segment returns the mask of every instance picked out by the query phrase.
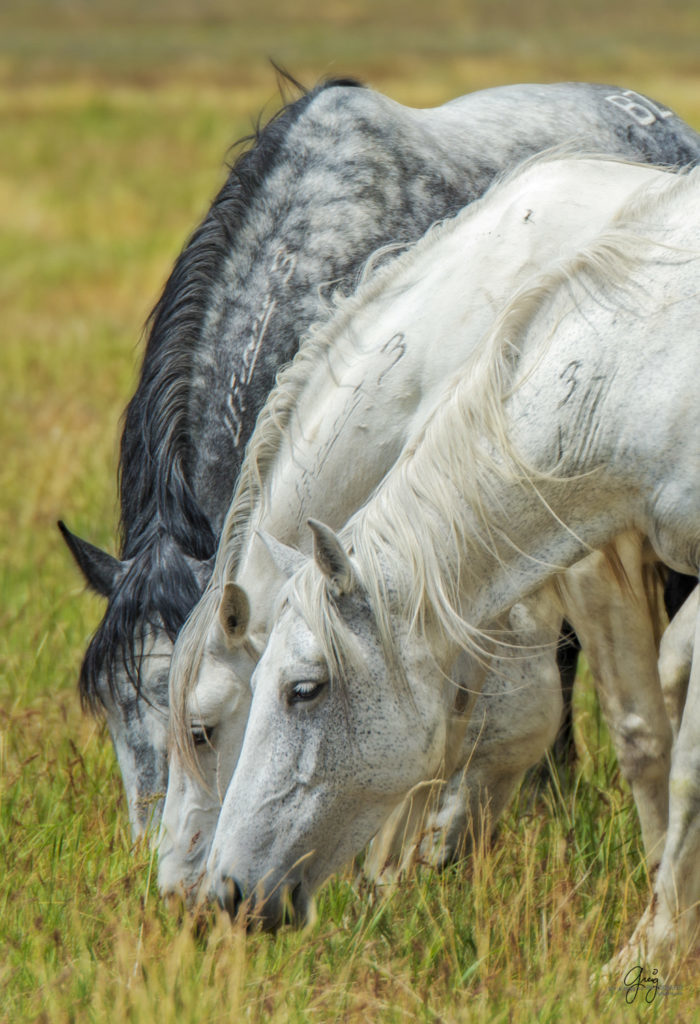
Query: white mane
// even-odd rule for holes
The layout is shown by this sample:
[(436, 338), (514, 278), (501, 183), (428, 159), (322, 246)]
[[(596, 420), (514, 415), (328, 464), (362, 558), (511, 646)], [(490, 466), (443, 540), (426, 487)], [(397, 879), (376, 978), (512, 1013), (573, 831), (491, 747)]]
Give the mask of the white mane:
[[(422, 516), (431, 505), (430, 488), (423, 488), (410, 466), (424, 460), (424, 481), (445, 480), (444, 474), (469, 472), (478, 484), (473, 494), (474, 504), (496, 465), (479, 438), (483, 436), (509, 459), (497, 471), (523, 473), (524, 469), (508, 441), (501, 405), (517, 368), (517, 339), (540, 306), (564, 284), (587, 281), (592, 288), (620, 276), (636, 257), (640, 239), (619, 227), (609, 230), (592, 246), (529, 289), (517, 295), (498, 320), (490, 336), (474, 357), (470, 371), (452, 386), (449, 404), (470, 443), (448, 446), (439, 457), (420, 454), (428, 446), (439, 454), (441, 429), (447, 439), (453, 426), (440, 427), (444, 416), (435, 417), (401, 459), (392, 475), (391, 491), (382, 491), (367, 513), (366, 525), (351, 542), (367, 569), (363, 574), (369, 589), (381, 579), (377, 562), (383, 557), (377, 537), (385, 537), (384, 550), (396, 550), (415, 574), (411, 604), (417, 621), (424, 624), (435, 612), (442, 628), (474, 646), (478, 633), (456, 616), (454, 601), (441, 570), (451, 555), (435, 558), (430, 544), (421, 558), (421, 545), (411, 533), (406, 512), (409, 507)], [(223, 527), (212, 577), (203, 595), (183, 627), (176, 646), (170, 674), (171, 722), (178, 747), (189, 746), (188, 698), (195, 684), (208, 633), (218, 613), (223, 584), (234, 580), (249, 537), (265, 513), (270, 480), (287, 428), (314, 371), (323, 364), (333, 346), (347, 341), (354, 345), (354, 322), (359, 313), (408, 274), (418, 261), (431, 255), (445, 237), (482, 211), (484, 202), (498, 202), (495, 182), (486, 194), (454, 218), (436, 224), (413, 246), (377, 270), (377, 264), (396, 247), (386, 246), (367, 261), (356, 294), (336, 297), (334, 317), (308, 331), (293, 362), (278, 375), (277, 383), (260, 414), (244, 460), (236, 490)], [(519, 178), (531, 170), (533, 164), (546, 164), (570, 155), (560, 149), (534, 158), (499, 179), (499, 184)], [(628, 203), (618, 215), (617, 222), (635, 221), (661, 198), (641, 196)], [(458, 533), (456, 509), (440, 508), (440, 519)], [(375, 610), (386, 606), (378, 590), (372, 599)], [(340, 653), (347, 646), (328, 637), (328, 644)], [(577, 158), (589, 160), (603, 157), (577, 154)], [(387, 624), (381, 632), (390, 648)], [(403, 497), (397, 481), (405, 479)], [(304, 600), (307, 616), (313, 602)], [(398, 507), (403, 511), (400, 518), (391, 512)]]
[[(258, 417), (255, 430), (250, 439), (232, 501), (224, 521), (211, 582), (219, 586), (234, 579), (247, 540), (258, 521), (265, 515), (269, 478), (292, 417), (315, 371), (323, 365), (328, 354), (334, 347), (346, 343), (355, 345), (355, 320), (368, 306), (401, 282), (421, 260), (427, 261), (448, 235), (461, 230), (468, 221), (482, 215), (486, 204), (499, 202), (501, 189), (530, 173), (533, 167), (559, 162), (565, 158), (618, 164), (622, 166), (647, 166), (620, 159), (612, 160), (604, 155), (574, 153), (567, 144), (533, 156), (495, 178), (486, 193), (454, 217), (435, 223), (422, 238), (410, 246), (386, 245), (369, 257), (359, 275), (355, 292), (349, 296), (337, 291), (329, 300), (330, 319), (314, 324), (301, 340), (299, 349), (293, 361), (278, 373), (276, 383)], [(633, 199), (628, 207), (634, 215), (636, 211)]]
[[(233, 498), (224, 522), (211, 578), (202, 596), (180, 631), (170, 671), (170, 696), (171, 722), (176, 742), (188, 743), (189, 731), (187, 705), (189, 695), (195, 685), (208, 632), (217, 615), (224, 583), (234, 580), (249, 537), (265, 514), (270, 478), (292, 416), (314, 373), (334, 346), (347, 341), (354, 343), (354, 321), (367, 305), (381, 297), (388, 287), (399, 281), (448, 234), (459, 229), (482, 210), (484, 202), (498, 202), (497, 186), (522, 177), (536, 164), (555, 162), (569, 153), (563, 146), (538, 154), (495, 179), (485, 194), (454, 217), (434, 224), (425, 235), (395, 258), (385, 262), (399, 248), (391, 244), (381, 248), (368, 259), (358, 277), (357, 290), (349, 297), (338, 291), (329, 301), (332, 318), (312, 326), (303, 338), (294, 360), (278, 374), (277, 381), (258, 417), (255, 430), (250, 439)], [(603, 159), (596, 155), (585, 159)]]
[[(469, 367), (454, 378), (437, 410), (402, 455), (372, 499), (348, 523), (340, 536), (351, 553), (370, 602), (389, 665), (399, 666), (389, 620), (385, 567), (400, 566), (407, 589), (401, 591), (402, 618), (411, 623), (432, 649), (446, 638), (482, 657), (490, 637), (464, 619), (459, 611), (459, 582), (470, 573), (470, 552), (481, 549), (496, 552), (491, 524), (483, 513), (483, 498), (503, 482), (518, 482), (538, 493), (537, 480), (571, 475), (558, 466), (545, 470), (528, 466), (509, 435), (504, 404), (522, 382), (518, 377), (522, 342), (539, 315), (568, 293), (573, 309), (581, 296), (593, 293), (599, 300), (618, 301), (634, 285), (629, 272), (662, 251), (681, 251), (651, 236), (661, 231), (670, 205), (682, 211), (688, 193), (698, 192), (700, 168), (682, 176), (673, 176), (660, 192), (638, 194), (622, 207), (611, 226), (574, 257), (516, 294), (499, 316), (488, 338), (477, 350)], [(320, 574), (312, 562), (295, 577), (294, 603), (313, 631), (332, 670), (353, 659), (351, 637), (334, 608), (333, 597), (319, 584)], [(538, 344), (538, 357), (545, 354), (552, 338), (544, 337)], [(475, 516), (465, 531), (465, 505)], [(655, 219), (645, 236), (644, 225)]]

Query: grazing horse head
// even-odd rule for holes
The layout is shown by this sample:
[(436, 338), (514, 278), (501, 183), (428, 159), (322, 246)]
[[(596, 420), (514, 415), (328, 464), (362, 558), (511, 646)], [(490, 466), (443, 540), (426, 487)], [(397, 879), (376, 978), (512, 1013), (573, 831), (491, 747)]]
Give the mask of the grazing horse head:
[[(408, 630), (392, 645), (394, 686), (376, 685), (386, 666), (386, 641), (354, 564), (332, 531), (313, 520), (314, 558), (293, 580), (313, 591), (320, 615), (312, 627), (298, 608), (293, 585), (285, 590), (274, 632), (253, 676), (253, 708), (243, 750), (222, 811), (217, 831), (234, 838), (221, 859), (215, 849), (207, 867), (214, 897), (233, 914), (243, 899), (249, 900), (249, 912), (266, 927), (276, 927), (290, 911), (303, 921), (313, 889), (367, 843), (408, 789), (443, 772), (450, 713), (457, 691), (446, 673), (441, 687), (412, 686), (405, 681), (434, 675), (433, 658), (414, 643)], [(250, 789), (276, 794), (275, 815), (251, 806), (245, 794)], [(237, 849), (246, 849), (245, 863), (255, 866), (250, 877), (238, 870)], [(274, 878), (274, 884), (256, 904), (257, 881)], [(332, 632), (323, 626), (326, 617), (336, 624)]]
[(171, 707), (175, 721), (181, 723), (179, 743), (177, 727), (170, 757), (167, 796), (158, 844), (159, 862), (159, 886), (164, 899), (193, 904), (197, 897), (197, 887), (203, 875), (210, 844), (228, 782), (232, 776), (242, 744), (250, 701), (249, 680), (259, 653), (248, 634), (250, 608), (247, 594), (234, 584), (225, 584), (223, 588), (210, 587), (195, 611), (202, 612), (202, 604), (213, 609), (203, 642), (194, 653), (188, 649), (191, 631), (185, 632), (175, 650), (174, 666), (177, 671), (178, 661), (192, 657), (199, 666), (200, 683), (194, 693), (177, 693)]

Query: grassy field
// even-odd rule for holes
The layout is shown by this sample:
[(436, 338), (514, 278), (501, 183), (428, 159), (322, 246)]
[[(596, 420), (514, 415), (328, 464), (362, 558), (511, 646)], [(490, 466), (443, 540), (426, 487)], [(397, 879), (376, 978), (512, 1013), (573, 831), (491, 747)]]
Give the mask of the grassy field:
[(316, 922), (304, 932), (250, 937), (220, 921), (205, 940), (168, 915), (158, 902), (153, 859), (146, 847), (132, 849), (112, 748), (101, 724), (81, 715), (74, 685), (85, 642), (100, 617), (100, 602), (85, 595), (54, 525), (60, 515), (80, 534), (114, 550), (118, 420), (135, 382), (142, 325), (179, 248), (223, 179), (225, 151), (276, 98), (271, 56), (308, 84), (325, 74), (355, 74), (403, 102), (429, 106), (475, 88), (515, 81), (574, 79), (610, 81), (651, 93), (700, 128), (700, 6), (693, 0), (582, 3), (436, 0), (327, 0), (321, 17), (310, 0), (285, 5), (266, 0), (142, 1), (6, 0), (0, 8), (0, 305), (3, 327), (0, 409), (1, 622), (0, 637), (0, 1014), (1, 1021), (405, 1021), (549, 1021), (700, 1020), (700, 975), (695, 964), (686, 965), (674, 990), (650, 1004), (627, 1005), (620, 988), (588, 980), (629, 932), (648, 895), (635, 817), (584, 679), (577, 709), (582, 771), (570, 794), (522, 794), (504, 821), (492, 848), (438, 876), (426, 871), (383, 896), (370, 893), (352, 870), (322, 890)]

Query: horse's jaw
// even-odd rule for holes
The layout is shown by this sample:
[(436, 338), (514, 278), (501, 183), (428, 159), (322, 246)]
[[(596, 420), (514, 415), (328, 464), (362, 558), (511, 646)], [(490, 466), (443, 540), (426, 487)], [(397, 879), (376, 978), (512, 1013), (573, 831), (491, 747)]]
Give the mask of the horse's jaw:
[(106, 678), (101, 679), (100, 696), (104, 716), (112, 740), (124, 787), (132, 838), (134, 842), (155, 835), (160, 821), (168, 779), (167, 740), (168, 707), (167, 696), (167, 675), (172, 645), (164, 631), (158, 630), (141, 643), (144, 652), (137, 652), (136, 659), (139, 666), (139, 691), (121, 665), (114, 680), (114, 693), (110, 692)]

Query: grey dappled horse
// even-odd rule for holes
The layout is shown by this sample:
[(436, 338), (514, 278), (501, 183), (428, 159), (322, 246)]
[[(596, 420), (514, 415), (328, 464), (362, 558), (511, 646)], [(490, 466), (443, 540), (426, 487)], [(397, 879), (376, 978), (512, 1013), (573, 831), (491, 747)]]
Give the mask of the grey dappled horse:
[(120, 456), (120, 555), (115, 559), (62, 528), (66, 540), (89, 585), (108, 600), (106, 612), (87, 650), (79, 677), (83, 705), (105, 714), (124, 782), (132, 831), (137, 837), (160, 812), (157, 798), (165, 791), (169, 662), (174, 638), (205, 585), (246, 442), (278, 368), (293, 356), (303, 331), (327, 312), (327, 297), (334, 288), (350, 289), (362, 264), (379, 245), (415, 241), (435, 220), (452, 215), (483, 192), (496, 175), (528, 156), (558, 143), (660, 165), (694, 164), (700, 155), (700, 137), (664, 106), (627, 89), (581, 83), (509, 86), (473, 93), (435, 109), (413, 110), (346, 79), (324, 83), (286, 106), (252, 138), (250, 148), (238, 158), (210, 210), (181, 253), (149, 321), (149, 335), (138, 387), (126, 411)]

